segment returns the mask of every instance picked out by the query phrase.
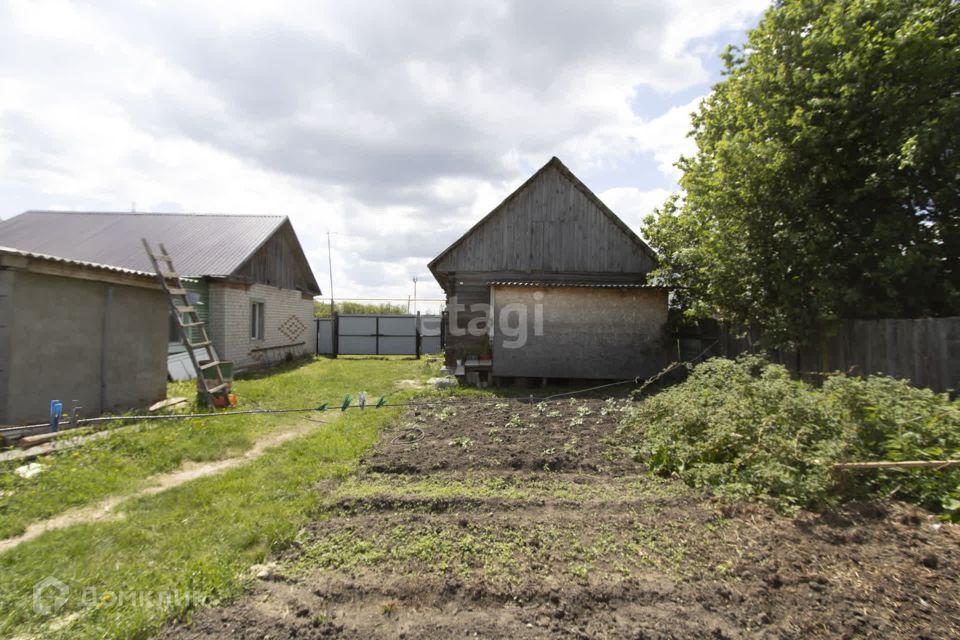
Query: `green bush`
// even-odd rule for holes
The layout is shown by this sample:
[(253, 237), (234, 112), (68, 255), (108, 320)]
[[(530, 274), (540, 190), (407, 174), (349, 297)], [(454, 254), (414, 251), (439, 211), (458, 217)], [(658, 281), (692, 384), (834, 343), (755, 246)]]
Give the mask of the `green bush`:
[(876, 470), (847, 471), (839, 483), (831, 468), (836, 462), (952, 458), (960, 456), (960, 403), (950, 401), (946, 395), (912, 387), (907, 382), (883, 376), (863, 378), (829, 375), (820, 389), (792, 378), (787, 370), (758, 356), (748, 356), (733, 360), (715, 358), (696, 367), (686, 381), (649, 398), (628, 412), (619, 434), (656, 473), (675, 474), (694, 486), (711, 487), (722, 493), (743, 496), (772, 496), (785, 509), (822, 507), (843, 498), (893, 495), (937, 511), (955, 506), (960, 469)]
[[(939, 460), (960, 458), (960, 400), (951, 402), (946, 395), (911, 386), (908, 382), (884, 376), (874, 376), (864, 379), (834, 374), (826, 380), (820, 393), (838, 406), (849, 426), (848, 448), (844, 453), (845, 461), (903, 460)], [(864, 495), (894, 495), (900, 499), (913, 502), (933, 511), (943, 508), (952, 513), (960, 514), (949, 502), (957, 500), (960, 481), (960, 469), (952, 467), (945, 469), (890, 470), (862, 471), (850, 479), (848, 492)]]

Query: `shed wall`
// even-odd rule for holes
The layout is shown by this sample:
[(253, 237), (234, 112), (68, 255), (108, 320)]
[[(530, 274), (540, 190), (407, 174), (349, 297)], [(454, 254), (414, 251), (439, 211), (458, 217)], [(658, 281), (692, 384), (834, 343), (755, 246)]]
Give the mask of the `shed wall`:
[[(494, 287), (494, 312), (496, 321), (493, 342), (493, 372), (494, 376), (565, 378), (622, 379), (651, 375), (662, 369), (665, 363), (663, 344), (664, 328), (667, 321), (667, 292), (660, 290), (635, 289), (541, 288), (499, 287)], [(506, 335), (501, 328), (504, 321), (509, 328), (524, 326), (527, 337), (525, 341)], [(542, 335), (536, 335), (537, 305), (542, 318)], [(505, 308), (513, 310), (504, 317)], [(518, 322), (522, 315), (525, 323)]]
[(10, 338), (13, 326), (13, 313), (14, 273), (10, 271), (0, 270), (0, 424), (7, 422), (6, 418), (8, 405), (8, 397), (11, 363), (12, 359)]
[[(61, 400), (68, 409), (76, 399), (87, 416), (145, 406), (165, 397), (168, 318), (166, 296), (158, 290), (23, 272), (6, 272), (5, 279), (12, 280), (13, 302), (7, 316), (13, 318), (7, 328), (9, 343), (8, 372), (6, 378), (6, 401), (0, 409), (0, 422), (17, 423), (46, 420), (51, 399)], [(105, 376), (101, 376), (101, 358), (105, 358)], [(101, 384), (105, 387), (105, 403), (101, 404)], [(112, 295), (108, 311), (108, 293), (111, 289)]]
[(475, 356), (482, 353), (488, 343), (488, 335), (472, 335), (467, 330), (471, 323), (477, 324), (488, 319), (487, 307), (482, 305), (489, 305), (489, 279), (482, 274), (456, 274), (448, 280), (447, 303), (447, 322), (445, 346), (445, 362), (447, 366), (455, 366), (457, 360), (466, 360), (471, 355)]
[(513, 270), (480, 272), (453, 272), (447, 280), (447, 310), (452, 311), (454, 304), (459, 305), (457, 314), (449, 313), (445, 347), (445, 361), (448, 366), (454, 366), (457, 360), (466, 360), (468, 356), (482, 353), (488, 340), (485, 335), (472, 335), (465, 331), (471, 321), (476, 322), (487, 317), (488, 313), (482, 305), (490, 305), (490, 281), (533, 280), (548, 282), (554, 282), (642, 284), (646, 276), (636, 274), (550, 273), (535, 272), (531, 274)]

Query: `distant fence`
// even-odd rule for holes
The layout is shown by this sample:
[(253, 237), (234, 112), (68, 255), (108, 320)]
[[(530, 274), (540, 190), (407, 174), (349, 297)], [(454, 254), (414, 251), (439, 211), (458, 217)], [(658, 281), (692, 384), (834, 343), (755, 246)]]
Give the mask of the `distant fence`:
[(333, 318), (316, 318), (316, 352), (321, 355), (415, 355), (439, 353), (443, 348), (443, 330), (440, 315), (337, 314)]
[(710, 347), (709, 355), (732, 357), (745, 353), (766, 350), (770, 357), (806, 379), (816, 380), (822, 372), (843, 371), (861, 375), (879, 373), (910, 380), (914, 385), (940, 391), (957, 391), (960, 387), (960, 317), (941, 318), (861, 320), (848, 320), (843, 322), (835, 335), (795, 351), (764, 349), (762, 336), (754, 331), (743, 335), (727, 326), (713, 321), (703, 321), (695, 328), (681, 328), (675, 337), (680, 359), (687, 359)]

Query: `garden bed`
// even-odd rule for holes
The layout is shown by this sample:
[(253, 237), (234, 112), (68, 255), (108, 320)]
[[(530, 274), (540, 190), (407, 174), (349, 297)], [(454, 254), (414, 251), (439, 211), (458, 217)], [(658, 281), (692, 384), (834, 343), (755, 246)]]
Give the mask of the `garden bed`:
[(597, 400), (551, 402), (541, 405), (509, 400), (485, 402), (454, 398), (442, 405), (414, 409), (384, 433), (377, 447), (365, 457), (365, 472), (337, 486), (317, 489), (328, 495), (324, 514), (301, 537), (300, 543), (253, 583), (245, 596), (227, 606), (198, 612), (189, 623), (169, 628), (165, 638), (480, 637), (808, 638), (812, 637), (945, 638), (960, 635), (960, 563), (955, 559), (960, 537), (954, 525), (942, 524), (920, 509), (897, 502), (861, 502), (819, 515), (804, 511), (791, 518), (761, 503), (716, 498), (673, 479), (656, 478), (609, 441), (620, 421), (622, 402)]

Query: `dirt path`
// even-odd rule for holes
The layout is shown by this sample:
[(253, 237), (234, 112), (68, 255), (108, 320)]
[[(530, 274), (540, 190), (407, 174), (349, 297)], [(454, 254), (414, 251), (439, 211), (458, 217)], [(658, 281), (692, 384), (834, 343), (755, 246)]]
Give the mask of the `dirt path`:
[(48, 519), (30, 524), (22, 535), (0, 540), (0, 554), (47, 532), (85, 523), (122, 518), (124, 513), (117, 507), (126, 501), (135, 498), (159, 493), (196, 479), (217, 474), (247, 463), (261, 456), (269, 449), (292, 439), (303, 436), (320, 425), (332, 422), (335, 417), (320, 421), (309, 421), (271, 432), (256, 441), (252, 447), (240, 456), (202, 463), (189, 462), (172, 472), (152, 476), (146, 479), (147, 486), (131, 493), (109, 497), (93, 505), (71, 509)]
[(771, 640), (785, 638), (960, 638), (960, 527), (939, 525), (920, 510), (895, 502), (852, 505), (841, 512), (784, 516), (756, 502), (722, 501), (670, 479), (654, 478), (609, 442), (619, 420), (619, 404), (597, 401), (535, 405), (512, 401), (482, 406), (453, 401), (447, 406), (412, 413), (384, 433), (380, 443), (366, 458), (366, 472), (324, 490), (328, 513), (312, 525), (309, 539), (282, 558), (238, 600), (221, 607), (194, 612), (190, 622), (171, 626), (161, 637), (170, 640), (230, 638), (396, 638), (505, 637), (517, 638), (714, 638)]

